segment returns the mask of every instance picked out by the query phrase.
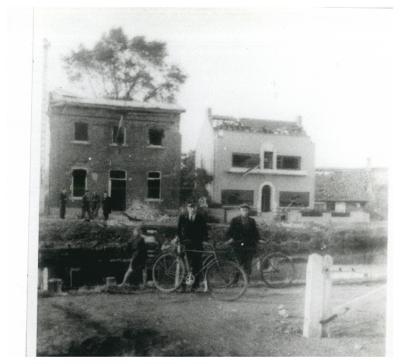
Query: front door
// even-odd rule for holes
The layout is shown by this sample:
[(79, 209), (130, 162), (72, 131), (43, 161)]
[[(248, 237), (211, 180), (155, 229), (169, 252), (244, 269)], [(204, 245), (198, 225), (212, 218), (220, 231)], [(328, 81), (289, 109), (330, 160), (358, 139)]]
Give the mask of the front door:
[(122, 211), (126, 209), (126, 175), (124, 171), (110, 171), (110, 193), (112, 209), (118, 211)]
[(271, 188), (269, 185), (265, 185), (262, 189), (262, 195), (261, 208), (261, 212), (270, 212), (271, 210)]

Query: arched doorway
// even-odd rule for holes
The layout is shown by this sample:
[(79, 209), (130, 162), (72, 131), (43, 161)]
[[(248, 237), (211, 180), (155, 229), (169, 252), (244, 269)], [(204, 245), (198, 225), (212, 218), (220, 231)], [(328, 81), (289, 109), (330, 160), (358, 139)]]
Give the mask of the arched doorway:
[(262, 187), (261, 196), (261, 212), (270, 212), (271, 210), (271, 186), (267, 184)]

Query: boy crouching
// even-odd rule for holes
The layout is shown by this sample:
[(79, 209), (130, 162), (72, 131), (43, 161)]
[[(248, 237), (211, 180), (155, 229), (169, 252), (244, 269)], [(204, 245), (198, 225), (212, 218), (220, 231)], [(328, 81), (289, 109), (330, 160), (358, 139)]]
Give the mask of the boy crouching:
[(147, 257), (147, 253), (145, 241), (142, 235), (142, 231), (141, 227), (135, 227), (132, 234), (132, 238), (129, 240), (129, 244), (131, 245), (133, 253), (130, 261), (129, 266), (125, 274), (122, 282), (119, 286), (121, 287), (126, 285), (131, 275), (132, 275), (134, 288), (138, 288), (142, 280), (142, 275), (145, 265)]

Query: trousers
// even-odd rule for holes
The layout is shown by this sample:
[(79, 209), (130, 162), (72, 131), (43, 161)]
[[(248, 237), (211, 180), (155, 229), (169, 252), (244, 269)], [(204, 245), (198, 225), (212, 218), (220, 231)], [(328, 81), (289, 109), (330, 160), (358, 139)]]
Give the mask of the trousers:
[[(202, 278), (200, 272), (202, 268), (202, 254), (199, 252), (194, 252), (186, 251), (186, 255), (187, 255), (189, 265), (195, 278), (192, 288), (198, 288)], [(185, 250), (192, 250), (203, 251), (203, 247), (201, 242), (188, 241), (185, 246)]]

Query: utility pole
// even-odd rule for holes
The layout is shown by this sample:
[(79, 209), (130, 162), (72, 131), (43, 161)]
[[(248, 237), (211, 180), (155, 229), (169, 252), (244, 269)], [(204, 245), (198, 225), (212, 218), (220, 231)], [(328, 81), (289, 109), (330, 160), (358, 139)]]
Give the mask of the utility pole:
[(42, 74), (42, 91), (41, 114), (41, 141), (40, 148), (41, 146), (40, 155), (40, 214), (50, 214), (48, 201), (49, 195), (49, 124), (47, 111), (49, 99), (48, 94), (47, 76), (48, 70), (48, 53), (50, 46), (50, 42), (45, 38), (43, 41), (43, 50), (42, 59), (43, 63)]

